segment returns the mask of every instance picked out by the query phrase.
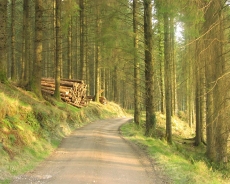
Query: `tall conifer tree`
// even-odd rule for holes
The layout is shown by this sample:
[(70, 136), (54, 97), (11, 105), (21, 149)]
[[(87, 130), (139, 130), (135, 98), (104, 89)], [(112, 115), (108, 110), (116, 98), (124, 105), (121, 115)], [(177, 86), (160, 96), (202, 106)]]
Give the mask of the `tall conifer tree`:
[(0, 82), (5, 82), (7, 78), (6, 61), (6, 46), (7, 42), (6, 29), (7, 9), (7, 0), (1, 0), (0, 3), (0, 67)]
[(150, 0), (145, 0), (143, 1), (144, 9), (144, 33), (145, 53), (145, 77), (146, 97), (146, 127), (145, 134), (146, 136), (150, 136), (154, 133), (156, 124), (156, 119), (154, 103), (154, 83), (153, 79), (154, 73), (153, 49), (153, 45), (152, 32), (153, 32), (152, 27), (152, 1)]

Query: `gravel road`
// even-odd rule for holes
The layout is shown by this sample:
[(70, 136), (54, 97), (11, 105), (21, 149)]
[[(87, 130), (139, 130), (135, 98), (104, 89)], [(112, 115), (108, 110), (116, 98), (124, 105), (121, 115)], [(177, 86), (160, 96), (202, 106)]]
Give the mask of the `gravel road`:
[(102, 184), (156, 184), (165, 183), (155, 171), (154, 167), (147, 157), (139, 150), (122, 138), (118, 130), (120, 126), (131, 119), (126, 118), (118, 118), (116, 119), (102, 120), (91, 123), (82, 128), (79, 129), (74, 132), (68, 137), (63, 140), (59, 148), (46, 160), (39, 165), (35, 170), (14, 178), (13, 184), (40, 184), (44, 183), (57, 184), (91, 184), (95, 183)]

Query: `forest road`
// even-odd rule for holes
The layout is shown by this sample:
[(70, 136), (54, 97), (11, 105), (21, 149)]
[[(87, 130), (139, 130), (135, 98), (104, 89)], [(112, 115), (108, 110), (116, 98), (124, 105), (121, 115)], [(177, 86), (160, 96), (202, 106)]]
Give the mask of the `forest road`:
[(96, 121), (76, 130), (68, 137), (63, 140), (59, 148), (47, 159), (38, 166), (35, 170), (14, 178), (13, 184), (40, 184), (44, 183), (57, 184), (92, 184), (96, 183), (101, 184), (153, 184), (166, 183), (159, 179), (153, 167), (148, 158), (139, 153), (128, 141), (124, 140), (119, 133), (119, 127), (124, 123), (128, 122), (131, 119), (125, 118), (118, 118), (114, 119), (102, 120)]

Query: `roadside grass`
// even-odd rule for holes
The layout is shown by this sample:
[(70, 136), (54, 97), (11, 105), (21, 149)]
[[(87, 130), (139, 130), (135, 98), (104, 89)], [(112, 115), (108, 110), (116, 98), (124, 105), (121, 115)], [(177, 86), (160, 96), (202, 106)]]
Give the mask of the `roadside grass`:
[(40, 101), (30, 92), (21, 89), (9, 84), (7, 85), (0, 84), (0, 183), (9, 183), (14, 176), (24, 173), (36, 167), (39, 163), (50, 155), (59, 145), (62, 139), (70, 134), (74, 130), (77, 128), (99, 119), (103, 119), (113, 117), (118, 117), (125, 116), (125, 112), (116, 104), (110, 101), (107, 105), (104, 105), (93, 102), (86, 107), (79, 109), (63, 102), (59, 102), (50, 97), (46, 97), (46, 100)]
[[(158, 122), (157, 129), (157, 133), (159, 137), (155, 138), (151, 137), (144, 137), (144, 117), (142, 120), (142, 124), (139, 126), (135, 125), (134, 122), (126, 124), (121, 127), (121, 131), (123, 136), (139, 145), (142, 148), (146, 150), (149, 155), (153, 158), (154, 162), (162, 171), (166, 175), (170, 178), (170, 182), (174, 184), (195, 184), (215, 184), (230, 183), (229, 172), (228, 168), (221, 168), (216, 166), (208, 161), (205, 156), (205, 146), (194, 147), (192, 138), (194, 135), (194, 131), (188, 127), (187, 127), (186, 123), (182, 121), (177, 118), (173, 118), (173, 128), (174, 136), (173, 134), (174, 141), (172, 145), (168, 145), (163, 136), (164, 134), (164, 115), (158, 113), (157, 116)], [(185, 128), (187, 132), (182, 132)]]

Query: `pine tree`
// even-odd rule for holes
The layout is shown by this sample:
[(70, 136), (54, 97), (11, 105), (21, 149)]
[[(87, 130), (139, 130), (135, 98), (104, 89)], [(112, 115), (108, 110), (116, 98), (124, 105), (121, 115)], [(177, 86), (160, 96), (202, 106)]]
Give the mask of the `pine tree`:
[(152, 5), (151, 0), (145, 0), (143, 1), (144, 9), (144, 26), (145, 56), (145, 77), (146, 97), (146, 126), (145, 135), (147, 136), (151, 136), (155, 130), (156, 123), (156, 119), (154, 103), (154, 83), (153, 79), (154, 73), (154, 65), (152, 51), (153, 51), (152, 26)]
[(7, 78), (6, 61), (6, 54), (7, 42), (6, 29), (7, 11), (7, 0), (4, 0), (0, 1), (0, 67), (0, 82), (6, 82)]

